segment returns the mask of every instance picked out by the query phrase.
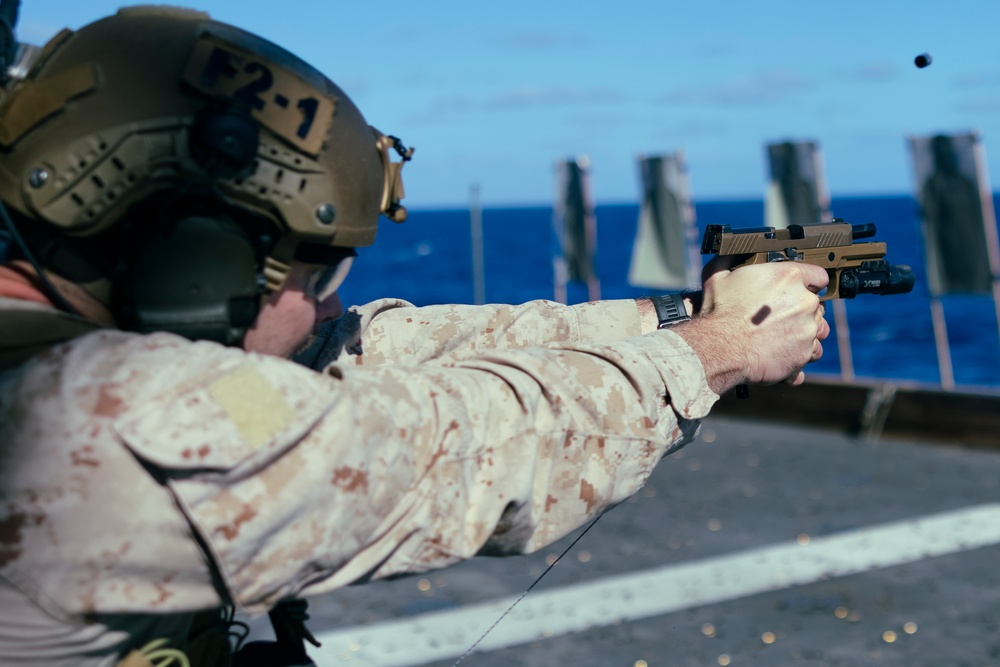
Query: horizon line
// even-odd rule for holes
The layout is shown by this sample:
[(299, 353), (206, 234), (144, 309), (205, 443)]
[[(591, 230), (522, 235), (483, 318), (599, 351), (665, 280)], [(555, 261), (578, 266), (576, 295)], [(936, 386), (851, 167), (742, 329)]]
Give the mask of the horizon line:
[[(719, 195), (719, 196), (692, 197), (692, 203), (759, 202), (763, 202), (765, 198), (761, 195)], [(480, 209), (511, 209), (552, 208), (553, 202), (480, 202)], [(857, 193), (832, 195), (830, 200), (888, 198), (908, 197), (915, 199), (914, 192), (885, 192), (883, 193)], [(469, 202), (463, 203), (453, 203), (448, 203), (407, 205), (407, 209), (412, 212), (455, 210), (468, 210), (470, 206)], [(640, 203), (638, 199), (620, 199), (611, 198), (595, 201), (595, 207), (607, 206), (636, 205)], [(1000, 197), (1000, 190), (993, 190), (993, 197)]]

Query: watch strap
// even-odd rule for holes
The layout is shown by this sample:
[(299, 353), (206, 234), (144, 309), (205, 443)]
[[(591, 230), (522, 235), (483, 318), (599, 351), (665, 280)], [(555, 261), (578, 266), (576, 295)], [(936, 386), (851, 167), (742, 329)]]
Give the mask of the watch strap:
[(691, 319), (686, 308), (683, 295), (679, 293), (671, 293), (673, 294), (660, 295), (649, 297), (654, 307), (658, 321), (658, 329), (663, 329), (681, 322), (689, 321)]

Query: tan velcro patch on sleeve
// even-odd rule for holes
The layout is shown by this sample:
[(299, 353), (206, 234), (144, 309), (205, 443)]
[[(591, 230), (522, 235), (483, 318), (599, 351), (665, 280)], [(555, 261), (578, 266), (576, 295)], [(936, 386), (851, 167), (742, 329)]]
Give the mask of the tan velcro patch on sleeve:
[(244, 440), (254, 446), (262, 445), (287, 428), (291, 420), (291, 412), (284, 396), (253, 366), (245, 366), (234, 373), (227, 375), (209, 385), (209, 392), (231, 419)]

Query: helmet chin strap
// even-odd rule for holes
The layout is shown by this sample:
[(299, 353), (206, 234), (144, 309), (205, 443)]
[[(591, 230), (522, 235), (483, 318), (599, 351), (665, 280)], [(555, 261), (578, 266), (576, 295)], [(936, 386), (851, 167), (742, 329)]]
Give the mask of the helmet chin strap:
[[(22, 237), (2, 201), (0, 201), (0, 218), (8, 234), (14, 242), (23, 257), (33, 268), (41, 284), (46, 295), (58, 309), (74, 315), (79, 315), (78, 311), (66, 300), (49, 279), (46, 272), (37, 260)], [(1, 262), (4, 257), (0, 257)]]

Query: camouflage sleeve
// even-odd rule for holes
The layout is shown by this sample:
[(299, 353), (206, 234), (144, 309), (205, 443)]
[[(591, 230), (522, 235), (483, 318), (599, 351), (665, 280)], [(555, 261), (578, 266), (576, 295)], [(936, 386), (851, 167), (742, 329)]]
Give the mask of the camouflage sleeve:
[[(361, 306), (354, 307), (327, 332), (334, 340), (335, 354), (326, 353), (326, 363), (336, 360), (361, 365), (392, 363), (415, 364), (450, 353), (505, 349), (521, 349), (555, 343), (610, 342), (641, 334), (638, 311), (635, 300), (608, 300), (569, 306), (550, 301), (538, 300), (519, 305), (439, 305), (418, 308), (402, 300), (384, 299)], [(322, 368), (325, 363), (307, 364)], [(353, 355), (349, 361), (342, 354)]]
[(449, 355), (414, 366), (332, 364), (322, 376), (282, 360), (249, 355), (214, 378), (185, 379), (183, 393), (161, 392), (148, 408), (118, 420), (117, 431), (140, 458), (164, 470), (180, 506), (205, 542), (236, 602), (258, 612), (289, 595), (322, 593), (358, 581), (438, 568), (481, 553), (527, 553), (551, 543), (639, 489), (663, 454), (687, 442), (717, 397), (707, 386), (699, 358), (677, 334), (664, 331), (604, 344), (567, 343), (544, 348)]

